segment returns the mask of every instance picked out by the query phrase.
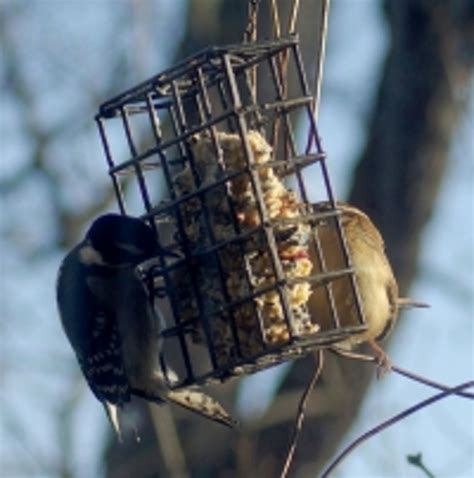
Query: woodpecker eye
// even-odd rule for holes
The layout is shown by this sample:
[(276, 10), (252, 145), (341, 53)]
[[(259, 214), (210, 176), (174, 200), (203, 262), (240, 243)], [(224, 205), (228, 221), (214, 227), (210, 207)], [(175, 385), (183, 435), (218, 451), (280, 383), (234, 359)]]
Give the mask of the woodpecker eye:
[(132, 244), (122, 242), (118, 242), (114, 245), (120, 250), (126, 251), (125, 252), (134, 256), (140, 256), (145, 255), (146, 251)]
[(137, 264), (145, 260), (149, 255), (146, 251), (132, 244), (124, 243), (113, 243), (103, 251), (104, 262), (113, 265), (118, 265)]

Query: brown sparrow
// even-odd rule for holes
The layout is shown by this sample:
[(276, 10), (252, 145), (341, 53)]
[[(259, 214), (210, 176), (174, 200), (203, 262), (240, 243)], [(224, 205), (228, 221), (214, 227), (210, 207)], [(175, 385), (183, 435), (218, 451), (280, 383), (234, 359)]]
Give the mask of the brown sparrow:
[[(388, 371), (391, 367), (389, 358), (378, 342), (386, 337), (392, 330), (401, 307), (428, 307), (425, 304), (399, 297), (399, 289), (390, 264), (386, 256), (382, 236), (368, 216), (360, 210), (346, 203), (337, 203), (337, 208), (341, 211), (340, 220), (354, 271), (361, 304), (368, 330), (352, 335), (335, 345), (339, 349), (350, 350), (356, 345), (367, 342), (378, 358), (381, 373)], [(344, 268), (342, 248), (337, 235), (336, 218), (330, 217), (318, 222), (317, 229), (324, 257), (326, 272)], [(342, 326), (358, 325), (356, 306), (351, 293), (351, 282), (347, 275), (331, 281), (335, 306)], [(327, 293), (324, 287), (316, 287), (308, 303), (313, 320), (322, 327), (322, 330), (334, 328), (331, 311), (327, 297)], [(310, 254), (314, 266), (313, 273), (321, 272), (322, 268), (315, 250), (311, 247)], [(331, 210), (329, 203), (318, 203), (313, 205), (313, 212), (326, 212)]]

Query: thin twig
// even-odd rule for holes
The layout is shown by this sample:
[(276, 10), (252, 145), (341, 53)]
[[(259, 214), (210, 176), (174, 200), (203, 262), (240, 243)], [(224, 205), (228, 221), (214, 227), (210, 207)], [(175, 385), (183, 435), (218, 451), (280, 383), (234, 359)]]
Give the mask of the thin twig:
[(329, 466), (326, 469), (321, 476), (321, 478), (329, 477), (338, 464), (342, 462), (344, 458), (365, 441), (375, 435), (392, 425), (426, 407), (449, 396), (469, 388), (474, 387), (474, 381), (469, 381), (434, 395), (427, 399), (421, 401), (399, 413), (387, 420), (374, 427), (360, 436), (339, 453)]
[(408, 463), (418, 468), (423, 471), (428, 478), (435, 478), (434, 474), (425, 466), (422, 460), (422, 456), (421, 453), (417, 453), (419, 454), (412, 455), (408, 455), (407, 458)]
[[(446, 391), (451, 390), (451, 387), (432, 380), (404, 369), (398, 366), (392, 365), (391, 370), (396, 373), (412, 380), (442, 391)], [(377, 358), (369, 355), (347, 351), (336, 347), (332, 347), (327, 350), (343, 358), (353, 359), (377, 364)], [(455, 394), (464, 398), (474, 399), (474, 393), (461, 391)]]
[[(408, 371), (396, 366), (392, 366), (392, 370), (400, 375), (404, 376), (418, 382), (436, 389), (443, 391), (447, 391), (451, 389), (451, 388), (438, 382), (436, 382)], [(454, 394), (458, 396), (469, 399), (474, 399), (474, 393), (464, 392), (465, 391), (460, 391)]]
[(293, 459), (296, 448), (299, 435), (301, 431), (304, 419), (304, 413), (309, 396), (322, 372), (324, 360), (324, 355), (323, 350), (319, 350), (318, 353), (317, 365), (309, 383), (303, 393), (298, 406), (298, 409), (289, 450), (284, 465), (283, 469), (280, 475), (280, 478), (286, 478)]

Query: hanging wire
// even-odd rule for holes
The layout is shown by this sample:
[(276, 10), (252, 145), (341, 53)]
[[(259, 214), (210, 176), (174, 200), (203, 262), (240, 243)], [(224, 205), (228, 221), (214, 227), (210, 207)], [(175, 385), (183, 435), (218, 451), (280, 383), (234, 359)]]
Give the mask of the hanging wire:
[[(289, 51), (285, 51), (279, 56), (278, 67), (279, 78), (282, 85), (282, 97), (286, 98), (288, 91), (288, 81), (287, 74), (289, 55)], [(271, 0), (271, 6), (272, 24), (275, 38), (277, 39), (281, 38), (281, 25), (279, 9), (277, 0)], [(286, 33), (286, 35), (291, 35), (295, 33), (300, 3), (300, 0), (294, 0), (288, 22)], [(273, 124), (272, 141), (274, 150), (276, 150), (278, 142), (278, 132), (280, 121), (279, 116)], [(287, 155), (290, 151), (286, 151)]]
[(281, 34), (281, 25), (279, 15), (278, 5), (277, 0), (271, 0), (271, 4), (272, 24), (275, 38), (280, 38)]
[[(315, 120), (318, 118), (325, 58), (330, 6), (330, 0), (321, 0), (321, 27), (318, 32), (316, 42), (315, 65), (315, 78), (314, 93), (312, 103), (312, 109)], [(248, 0), (248, 20), (244, 35), (244, 42), (248, 43), (257, 41), (257, 24), (260, 0)], [(281, 18), (278, 4), (278, 0), (271, 0), (270, 5), (270, 12), (272, 19), (272, 26), (273, 36), (277, 39), (281, 38), (282, 34)], [(296, 33), (296, 26), (300, 5), (300, 0), (293, 0), (293, 3), (287, 25), (286, 34), (290, 35)], [(285, 97), (288, 90), (287, 72), (288, 64), (288, 51), (283, 53), (279, 63), (279, 69), (280, 79), (283, 86), (283, 93)], [(251, 79), (252, 93), (255, 97), (257, 90), (257, 68), (253, 67), (251, 71)], [(313, 146), (315, 139), (311, 134), (308, 137), (306, 151), (309, 152)], [(273, 126), (273, 144), (276, 145), (277, 139), (278, 121)]]
[[(314, 94), (312, 102), (312, 107), (313, 115), (316, 121), (318, 120), (320, 99), (321, 94), (324, 65), (328, 27), (328, 22), (330, 6), (330, 0), (321, 0), (321, 24), (320, 35), (317, 42), (317, 47), (315, 59), (315, 79)], [(310, 133), (308, 136), (306, 151), (308, 154), (311, 149), (316, 138)]]
[(248, 43), (255, 42), (257, 38), (257, 26), (258, 12), (260, 0), (248, 0), (248, 19), (246, 28), (244, 32), (244, 43)]
[(290, 34), (294, 33), (298, 14), (299, 10), (300, 1), (299, 0), (295, 0), (293, 6), (292, 12), (289, 20), (288, 31)]
[[(272, 0), (271, 5), (272, 24), (275, 38), (277, 39), (281, 38), (281, 24), (278, 4), (277, 0)], [(296, 25), (298, 17), (300, 2), (299, 0), (294, 0), (287, 26), (285, 35), (293, 35), (296, 31)], [(279, 64), (280, 79), (283, 85), (283, 92), (285, 97), (287, 90), (287, 70), (289, 54), (289, 51), (285, 51), (282, 55)]]
[(312, 106), (314, 116), (317, 121), (318, 117), (320, 97), (321, 93), (326, 47), (326, 44), (328, 28), (328, 23), (330, 4), (330, 0), (322, 0), (321, 21), (321, 29), (320, 38), (317, 44), (317, 48), (315, 66), (316, 64), (315, 79), (315, 93)]
[[(287, 35), (293, 35), (296, 31), (296, 24), (298, 16), (300, 3), (299, 0), (294, 0), (292, 10), (289, 19), (287, 29)], [(289, 51), (285, 51), (282, 56), (281, 69), (281, 75), (283, 82), (283, 88), (284, 96), (286, 96), (288, 88), (287, 74), (289, 57)]]
[[(244, 43), (255, 43), (257, 39), (257, 25), (259, 6), (261, 0), (248, 0), (248, 17), (247, 26), (244, 33)], [(252, 98), (256, 99), (257, 93), (257, 67), (256, 65), (251, 68), (250, 79), (250, 85)]]

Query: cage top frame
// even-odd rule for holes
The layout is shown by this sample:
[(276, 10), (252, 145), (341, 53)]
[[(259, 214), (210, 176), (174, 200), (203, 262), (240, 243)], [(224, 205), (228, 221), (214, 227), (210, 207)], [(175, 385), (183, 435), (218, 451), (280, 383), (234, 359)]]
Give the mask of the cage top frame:
[(199, 67), (208, 67), (208, 72), (215, 73), (220, 65), (224, 56), (228, 56), (231, 61), (244, 63), (248, 67), (259, 62), (264, 55), (268, 53), (277, 54), (289, 47), (293, 47), (299, 45), (299, 35), (295, 33), (286, 38), (255, 43), (241, 44), (233, 44), (219, 47), (215, 46), (208, 47), (188, 57), (167, 70), (155, 75), (105, 102), (100, 106), (99, 111), (95, 118), (96, 120), (107, 119), (120, 116), (120, 108), (124, 103), (145, 102), (150, 89), (154, 89), (154, 100), (166, 106), (172, 95), (163, 88), (174, 80), (183, 77), (186, 73)]

